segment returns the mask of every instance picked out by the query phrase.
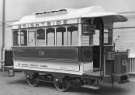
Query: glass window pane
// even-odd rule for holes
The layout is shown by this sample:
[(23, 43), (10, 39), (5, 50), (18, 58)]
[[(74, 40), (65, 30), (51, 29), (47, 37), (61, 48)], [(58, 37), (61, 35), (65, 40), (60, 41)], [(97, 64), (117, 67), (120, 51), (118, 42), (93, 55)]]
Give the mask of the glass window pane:
[(67, 34), (68, 33), (64, 32), (64, 45), (67, 45), (68, 41), (67, 43)]
[(45, 38), (45, 33), (44, 29), (38, 29), (37, 32), (37, 39), (40, 40), (44, 40)]
[(106, 30), (104, 30), (104, 44), (108, 44), (109, 40), (108, 39), (108, 33), (110, 33)]
[(22, 30), (20, 33), (20, 44), (23, 45), (27, 45), (27, 30)]
[(99, 35), (100, 31), (96, 29), (94, 34), (93, 37), (93, 44), (95, 45), (99, 45), (100, 43), (99, 41), (100, 37), (99, 39), (100, 35), (100, 33)]
[(72, 34), (72, 45), (77, 45), (78, 43), (78, 31), (73, 31)]
[(13, 31), (13, 45), (15, 46), (19, 45), (19, 39), (18, 41), (19, 38), (18, 31)]
[(68, 36), (67, 34), (68, 42), (68, 43), (66, 44), (71, 45), (72, 41), (71, 43), (71, 33), (72, 32), (68, 31)]
[(89, 34), (93, 34), (95, 27), (94, 25), (86, 24), (82, 24), (82, 34), (86, 34), (84, 35)]
[(66, 28), (64, 27), (59, 27), (56, 29), (57, 35), (57, 44), (58, 46), (65, 45), (65, 40), (66, 42), (65, 37)]
[(31, 46), (35, 46), (35, 35), (36, 31), (34, 30), (29, 30), (28, 35), (28, 45)]
[(77, 25), (74, 25), (70, 26), (67, 28), (68, 32), (68, 44), (71, 45), (77, 45), (78, 43), (78, 26)]
[(51, 32), (47, 33), (47, 42), (48, 40), (47, 45), (50, 46), (54, 46), (54, 41), (55, 39), (54, 32)]
[(40, 46), (45, 45), (45, 30), (43, 29), (38, 29), (37, 32), (37, 46)]
[(62, 32), (57, 32), (57, 46), (61, 46), (62, 44)]
[(48, 46), (54, 46), (55, 44), (55, 29), (53, 28), (49, 28), (45, 31), (47, 32), (46, 37), (47, 42), (46, 42)]

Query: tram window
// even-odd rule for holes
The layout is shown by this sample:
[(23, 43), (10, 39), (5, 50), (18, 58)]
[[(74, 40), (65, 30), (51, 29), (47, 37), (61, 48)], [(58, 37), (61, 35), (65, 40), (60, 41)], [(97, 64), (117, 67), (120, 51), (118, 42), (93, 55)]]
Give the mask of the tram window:
[(26, 30), (22, 30), (20, 33), (20, 45), (27, 45), (27, 31)]
[(66, 40), (65, 37), (66, 28), (64, 27), (59, 27), (56, 29), (57, 35), (57, 46), (66, 45), (65, 40)]
[(62, 32), (57, 32), (57, 46), (61, 46), (62, 44)]
[(65, 31), (64, 34), (64, 45), (68, 45), (67, 33)]
[(104, 44), (112, 44), (112, 35), (113, 37), (112, 29), (104, 29)]
[(71, 25), (73, 26), (69, 26), (67, 30), (68, 30), (68, 41), (70, 45), (77, 45), (78, 43), (78, 29), (77, 25)]
[(18, 31), (13, 31), (13, 44), (14, 46), (18, 46), (19, 44), (19, 40)]
[(37, 32), (37, 44), (38, 46), (43, 45), (45, 45), (45, 30), (43, 29), (38, 29)]
[(28, 45), (31, 46), (35, 46), (36, 41), (35, 36), (36, 30), (34, 29), (30, 29), (28, 32)]
[(95, 29), (95, 26), (91, 24), (87, 23), (83, 23), (85, 24), (82, 24), (82, 34), (86, 35), (90, 34), (94, 34), (93, 33)]
[(77, 45), (78, 43), (78, 31), (73, 31), (72, 34), (72, 45)]
[(37, 39), (40, 40), (45, 40), (45, 33), (44, 29), (38, 29), (37, 32)]
[(104, 31), (104, 44), (109, 44), (109, 40), (108, 35), (109, 37), (109, 32), (106, 28)]
[[(100, 31), (101, 30), (96, 29), (93, 36), (93, 44), (95, 45), (99, 45), (100, 43), (99, 41), (100, 37), (100, 33), (99, 35)], [(104, 44), (109, 44), (112, 43), (108, 41), (112, 39), (112, 37), (109, 38), (109, 33), (108, 29), (105, 29), (104, 32)], [(110, 36), (111, 36), (111, 35), (110, 34)]]
[(83, 33), (82, 31), (83, 34), (88, 34), (90, 32), (89, 29), (89, 25), (87, 24), (82, 24)]
[(47, 32), (46, 37), (46, 44), (49, 46), (54, 46), (55, 44), (55, 29), (53, 28), (49, 28), (45, 31)]
[(82, 41), (82, 45), (84, 46), (88, 46), (92, 44), (93, 44), (93, 38), (94, 30), (95, 30), (93, 25), (91, 25), (87, 22), (88, 23), (84, 22), (86, 23), (82, 24), (82, 39), (81, 37)]
[(99, 36), (100, 38), (100, 30), (96, 29), (93, 36), (93, 44), (95, 45), (99, 45), (100, 43), (99, 38), (100, 40)]

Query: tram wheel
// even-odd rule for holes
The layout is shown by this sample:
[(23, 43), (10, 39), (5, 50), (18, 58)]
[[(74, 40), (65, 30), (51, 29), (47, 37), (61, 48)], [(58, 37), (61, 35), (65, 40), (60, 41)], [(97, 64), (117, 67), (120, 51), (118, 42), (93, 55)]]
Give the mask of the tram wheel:
[(29, 72), (25, 72), (26, 81), (28, 85), (33, 87), (37, 87), (39, 84), (38, 74), (37, 73)]
[(70, 81), (69, 81), (66, 79), (57, 79), (57, 77), (54, 81), (54, 85), (56, 89), (57, 90), (63, 92), (67, 91), (70, 87), (71, 86)]

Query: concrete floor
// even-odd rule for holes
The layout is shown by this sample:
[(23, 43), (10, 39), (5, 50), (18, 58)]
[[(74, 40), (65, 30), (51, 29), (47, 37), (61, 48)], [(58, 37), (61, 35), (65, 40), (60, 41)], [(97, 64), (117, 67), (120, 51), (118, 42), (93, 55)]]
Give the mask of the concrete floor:
[(25, 81), (23, 73), (16, 73), (15, 77), (9, 77), (7, 73), (8, 72), (0, 72), (0, 95), (135, 95), (135, 80), (133, 77), (129, 83), (118, 85), (120, 84), (115, 84), (113, 88), (112, 89), (111, 85), (105, 85), (99, 90), (93, 90), (85, 88), (72, 89), (67, 92), (60, 92), (56, 91), (56, 90), (53, 85), (54, 84), (44, 83), (40, 83), (42, 84), (38, 87), (32, 87), (28, 86), (26, 82)]

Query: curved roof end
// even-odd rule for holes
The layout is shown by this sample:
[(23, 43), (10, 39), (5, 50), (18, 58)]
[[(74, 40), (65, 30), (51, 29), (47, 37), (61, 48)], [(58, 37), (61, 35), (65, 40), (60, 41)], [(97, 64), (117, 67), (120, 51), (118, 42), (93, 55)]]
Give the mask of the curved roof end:
[(113, 21), (116, 22), (124, 22), (128, 20), (127, 17), (126, 17), (122, 15), (114, 15), (113, 17)]

